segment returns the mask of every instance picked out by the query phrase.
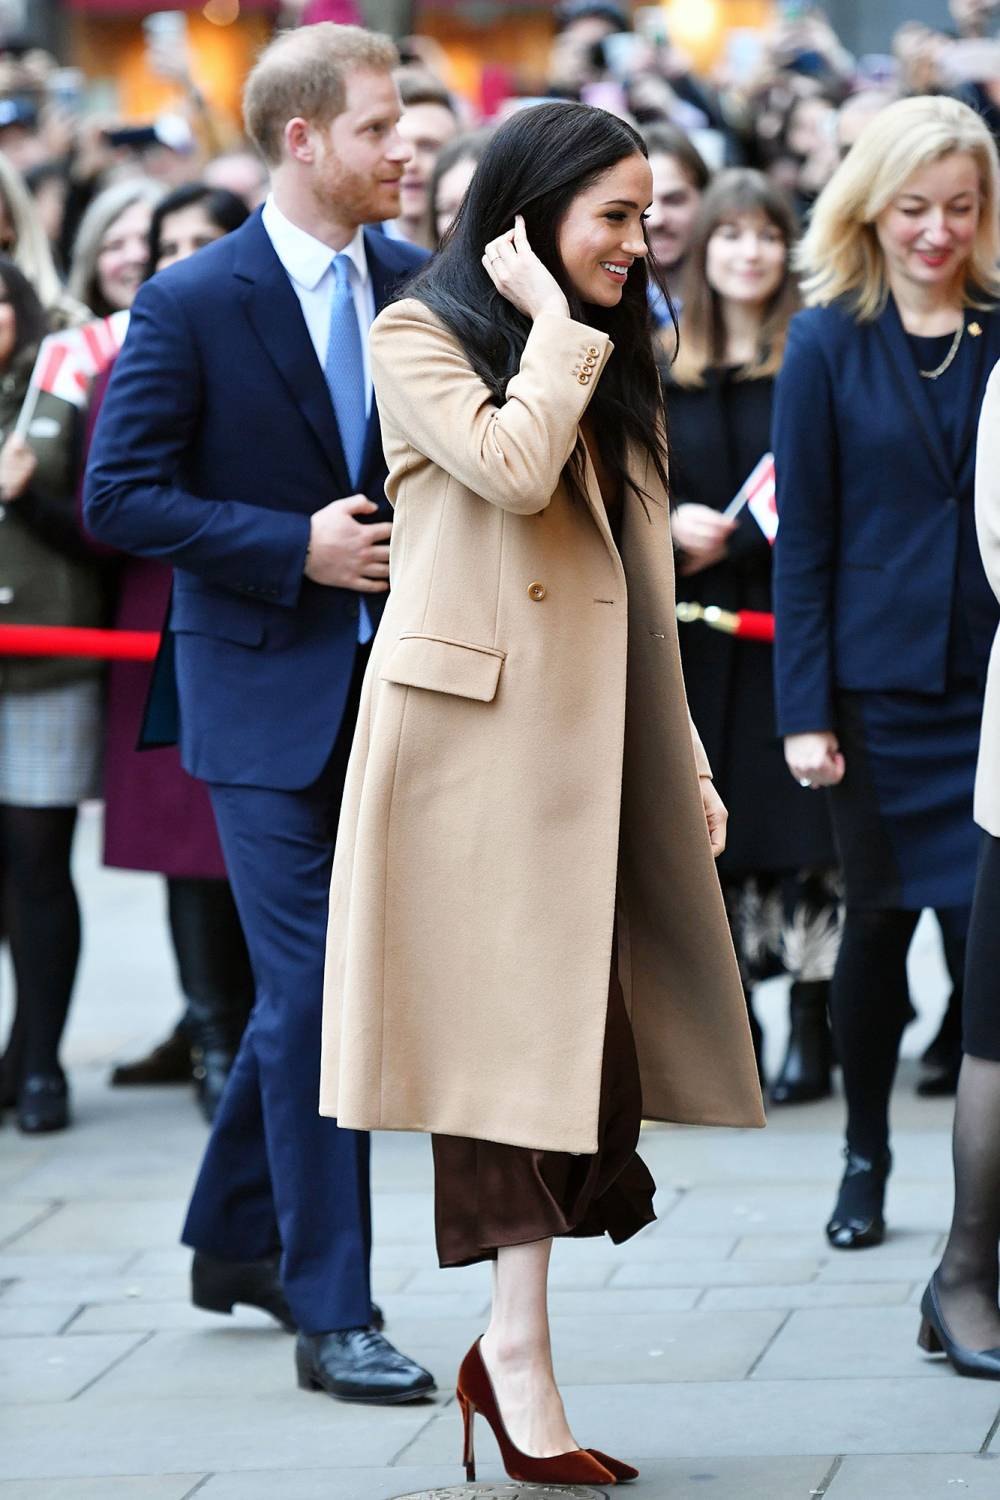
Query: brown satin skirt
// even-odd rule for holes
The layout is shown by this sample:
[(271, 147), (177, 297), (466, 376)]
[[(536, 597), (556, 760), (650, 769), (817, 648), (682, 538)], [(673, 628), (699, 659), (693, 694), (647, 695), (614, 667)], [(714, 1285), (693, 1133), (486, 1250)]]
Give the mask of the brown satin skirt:
[(642, 1116), (641, 1085), (633, 1035), (617, 970), (611, 971), (599, 1104), (598, 1147), (596, 1155), (574, 1155), (451, 1136), (432, 1135), (435, 1176), (435, 1220), (438, 1255), (441, 1266), (458, 1266), (496, 1258), (497, 1248), (560, 1236), (598, 1236), (606, 1232), (615, 1243), (622, 1243), (656, 1218), (651, 1205), (656, 1184), (636, 1151)]

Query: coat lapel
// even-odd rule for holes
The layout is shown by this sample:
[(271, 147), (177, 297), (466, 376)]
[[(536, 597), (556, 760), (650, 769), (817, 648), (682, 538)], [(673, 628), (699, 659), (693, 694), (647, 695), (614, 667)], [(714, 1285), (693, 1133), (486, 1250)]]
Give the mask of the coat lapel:
[(341, 494), (348, 494), (351, 488), (337, 424), (327, 385), (307, 330), (298, 300), (258, 215), (246, 227), (236, 262), (235, 275), (245, 283), (244, 303), (250, 321), (264, 349), (291, 392), (303, 416), (317, 438), (335, 476)]
[(926, 382), (919, 373), (894, 301), (890, 295), (886, 308), (873, 326), (886, 349), (895, 374), (897, 384), (901, 386), (917, 420), (917, 426), (926, 447), (948, 490), (953, 490), (956, 480), (953, 463), (947, 452)]

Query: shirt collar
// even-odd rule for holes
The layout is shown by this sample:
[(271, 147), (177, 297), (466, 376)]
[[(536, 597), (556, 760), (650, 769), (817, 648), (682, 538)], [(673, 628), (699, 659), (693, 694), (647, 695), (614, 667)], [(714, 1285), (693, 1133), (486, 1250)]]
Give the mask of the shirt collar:
[[(329, 271), (336, 253), (329, 246), (295, 224), (280, 210), (272, 195), (267, 196), (262, 215), (264, 226), (281, 263), (291, 279), (307, 290), (315, 290), (324, 276)], [(363, 226), (359, 226), (353, 238), (340, 252), (348, 256), (362, 285), (367, 283), (369, 272), (365, 250)]]

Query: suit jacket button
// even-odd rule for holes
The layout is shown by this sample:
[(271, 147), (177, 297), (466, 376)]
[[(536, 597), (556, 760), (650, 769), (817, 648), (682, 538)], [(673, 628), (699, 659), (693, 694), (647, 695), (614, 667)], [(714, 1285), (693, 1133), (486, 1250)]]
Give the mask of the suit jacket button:
[(578, 383), (585, 385), (590, 381), (590, 374), (584, 370), (578, 377)]
[(596, 366), (596, 360), (592, 355), (588, 355), (584, 361), (584, 368), (591, 369)]
[(542, 601), (546, 596), (547, 591), (545, 586), (540, 582), (534, 582), (529, 585), (528, 590), (529, 597), (536, 602)]
[(598, 356), (598, 350), (596, 346), (590, 346), (587, 350), (587, 355), (594, 359)]

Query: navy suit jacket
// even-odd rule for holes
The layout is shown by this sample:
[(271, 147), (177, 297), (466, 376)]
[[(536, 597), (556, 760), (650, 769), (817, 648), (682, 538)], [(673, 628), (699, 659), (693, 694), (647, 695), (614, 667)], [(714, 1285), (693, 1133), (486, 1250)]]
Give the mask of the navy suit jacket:
[[(97, 425), (85, 484), (85, 519), (95, 537), (125, 552), (162, 559), (175, 567), (171, 616), (183, 764), (191, 774), (211, 782), (299, 790), (316, 779), (328, 758), (339, 730), (356, 654), (359, 606), (357, 593), (313, 584), (303, 576), (311, 512), (358, 489), (380, 505), (372, 520), (391, 519), (384, 493), (386, 470), (374, 401), (361, 480), (350, 484), (330, 395), (293, 288), (257, 214), (238, 230), (150, 280), (139, 292)], [(377, 311), (422, 262), (425, 253), (366, 230), (365, 243)], [(365, 595), (376, 625), (385, 596)]]
[(792, 320), (785, 357), (777, 382), (772, 435), (780, 522), (775, 550), (776, 688), (780, 734), (835, 729), (835, 691), (943, 693), (947, 688), (953, 619), (960, 615), (978, 672), (984, 674), (998, 620), (998, 605), (987, 582), (976, 543), (974, 513), (976, 429), (988, 377), (1000, 354), (1000, 313), (968, 313), (982, 331), (977, 338), (967, 331), (958, 355), (964, 425), (959, 464), (948, 454), (932, 405), (933, 393), (918, 372), (893, 299), (872, 323), (859, 324), (840, 306), (805, 310)]

